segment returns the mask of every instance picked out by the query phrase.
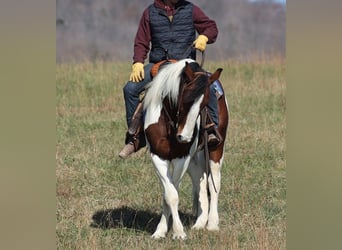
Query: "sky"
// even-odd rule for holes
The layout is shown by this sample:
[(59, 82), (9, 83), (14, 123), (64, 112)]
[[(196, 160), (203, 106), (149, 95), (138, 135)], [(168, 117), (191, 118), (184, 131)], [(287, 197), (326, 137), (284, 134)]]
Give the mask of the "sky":
[[(280, 3), (286, 4), (286, 0), (273, 0), (274, 2), (279, 2)], [(257, 2), (257, 1), (260, 1), (260, 0), (249, 0), (250, 2)], [(262, 0), (261, 0), (262, 1)]]

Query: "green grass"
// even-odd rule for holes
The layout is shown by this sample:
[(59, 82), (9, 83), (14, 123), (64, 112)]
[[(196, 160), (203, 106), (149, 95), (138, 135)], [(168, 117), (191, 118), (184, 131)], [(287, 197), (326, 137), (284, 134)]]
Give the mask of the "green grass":
[(219, 203), (220, 231), (215, 233), (206, 231), (194, 231), (190, 229), (194, 222), (191, 216), (191, 186), (189, 176), (184, 177), (180, 192), (180, 210), (188, 237), (186, 241), (173, 241), (170, 232), (164, 240), (151, 240), (150, 236), (158, 222), (161, 211), (161, 187), (155, 174), (147, 151), (144, 149), (125, 161), (119, 159), (117, 155), (123, 144), (126, 128), (124, 103), (122, 89), (130, 73), (130, 63), (91, 63), (56, 65), (56, 133), (57, 137), (56, 156), (56, 186), (57, 214), (56, 234), (58, 249), (285, 249), (286, 214), (285, 129), (285, 63), (276, 59), (272, 61), (243, 62), (206, 62), (205, 68), (212, 71), (221, 66), (224, 70), (221, 78), (229, 104), (231, 117), (222, 172), (222, 182)]

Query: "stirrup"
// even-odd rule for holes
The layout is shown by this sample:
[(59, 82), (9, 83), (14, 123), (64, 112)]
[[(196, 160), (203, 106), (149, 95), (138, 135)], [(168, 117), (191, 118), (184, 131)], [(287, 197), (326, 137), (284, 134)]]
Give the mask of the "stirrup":
[(208, 134), (208, 145), (209, 149), (215, 149), (222, 141), (222, 137), (219, 132), (214, 123), (210, 123), (205, 125), (205, 129), (207, 130)]
[(215, 148), (219, 145), (221, 141), (220, 140), (217, 136), (213, 134), (209, 134), (208, 137), (208, 147), (211, 149)]

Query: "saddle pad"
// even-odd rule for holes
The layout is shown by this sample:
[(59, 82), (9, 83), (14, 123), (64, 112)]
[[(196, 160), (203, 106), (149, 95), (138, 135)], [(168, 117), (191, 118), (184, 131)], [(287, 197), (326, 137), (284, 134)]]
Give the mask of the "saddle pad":
[(223, 88), (220, 82), (218, 81), (220, 80), (217, 80), (213, 83), (214, 87), (217, 100), (223, 95)]

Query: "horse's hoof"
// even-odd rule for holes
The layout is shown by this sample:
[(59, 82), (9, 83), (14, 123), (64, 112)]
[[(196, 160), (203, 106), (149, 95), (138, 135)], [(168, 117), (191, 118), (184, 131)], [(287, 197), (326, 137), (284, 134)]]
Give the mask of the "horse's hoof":
[(203, 216), (202, 216), (198, 218), (197, 219), (195, 223), (192, 227), (192, 229), (199, 230), (204, 229), (207, 224), (208, 220), (208, 218)]
[(207, 229), (209, 231), (219, 231), (219, 226), (217, 225), (212, 225), (208, 224)]
[(161, 233), (156, 232), (150, 237), (153, 239), (160, 239), (165, 238), (165, 234), (161, 234)]
[(192, 229), (195, 230), (201, 230), (205, 228), (205, 224), (196, 223), (196, 224), (192, 226)]
[(177, 239), (184, 240), (187, 238), (187, 237), (185, 233), (183, 232), (181, 233), (174, 233), (172, 239), (175, 240), (179, 240)]

